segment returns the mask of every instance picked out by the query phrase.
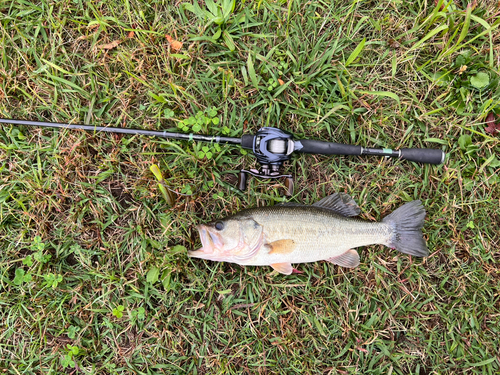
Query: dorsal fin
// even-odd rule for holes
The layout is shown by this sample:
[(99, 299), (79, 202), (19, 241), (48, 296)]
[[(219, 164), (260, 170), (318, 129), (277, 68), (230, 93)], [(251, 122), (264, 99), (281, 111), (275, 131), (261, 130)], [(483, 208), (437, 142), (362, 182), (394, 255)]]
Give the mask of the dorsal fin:
[(326, 197), (319, 201), (313, 204), (313, 206), (325, 208), (333, 211), (340, 215), (348, 217), (352, 216), (356, 216), (360, 214), (360, 209), (356, 202), (347, 194), (339, 192)]

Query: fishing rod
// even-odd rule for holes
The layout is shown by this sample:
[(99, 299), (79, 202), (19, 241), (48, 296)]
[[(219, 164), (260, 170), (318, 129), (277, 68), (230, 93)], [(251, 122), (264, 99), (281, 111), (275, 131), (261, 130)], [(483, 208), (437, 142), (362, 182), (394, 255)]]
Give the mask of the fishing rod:
[(442, 164), (445, 159), (445, 153), (439, 149), (404, 148), (397, 150), (385, 148), (368, 148), (356, 145), (352, 145), (316, 140), (304, 139), (294, 140), (291, 133), (272, 127), (261, 128), (255, 135), (245, 134), (240, 138), (221, 136), (211, 136), (189, 133), (190, 134), (161, 131), (156, 131), (88, 125), (7, 119), (0, 119), (0, 123), (41, 127), (68, 129), (77, 129), (95, 132), (103, 132), (136, 135), (143, 135), (170, 139), (228, 144), (233, 144), (252, 151), (257, 160), (261, 165), (260, 169), (240, 170), (238, 178), (238, 188), (242, 191), (246, 189), (248, 175), (264, 179), (270, 179), (285, 178), (285, 185), (287, 189), (287, 195), (293, 195), (293, 176), (289, 174), (283, 174), (279, 171), (284, 162), (289, 160), (294, 152), (311, 154), (334, 155), (370, 155), (392, 157), (427, 164)]

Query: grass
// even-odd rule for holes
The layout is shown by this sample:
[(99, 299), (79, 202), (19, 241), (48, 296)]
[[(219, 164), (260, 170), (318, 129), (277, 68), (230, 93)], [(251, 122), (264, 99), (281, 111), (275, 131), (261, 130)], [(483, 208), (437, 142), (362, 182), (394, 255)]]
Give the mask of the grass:
[[(213, 157), (198, 157), (203, 145), (140, 137), (35, 129), (2, 125), (0, 136), (0, 370), (13, 374), (68, 373), (103, 374), (239, 373), (412, 374), (500, 373), (499, 202), (500, 138), (484, 131), (488, 113), (500, 114), (498, 86), (500, 25), (496, 0), (468, 7), (465, 1), (341, 1), (243, 1), (214, 22), (201, 18), (210, 1), (197, 8), (170, 1), (41, 2), (0, 2), (0, 115), (6, 117), (153, 129), (177, 129), (181, 121), (214, 107), (221, 123), (202, 126), (201, 133), (214, 134), (227, 127), (231, 137), (255, 131), (262, 126), (277, 126), (298, 136), (375, 147), (430, 147), (443, 149), (449, 156), (445, 165), (433, 166), (375, 158), (300, 155), (285, 167), (296, 176), (295, 195), (288, 200), (310, 204), (335, 191), (349, 192), (359, 204), (366, 220), (378, 220), (410, 199), (421, 199), (428, 213), (424, 231), (431, 254), (425, 261), (404, 256), (380, 245), (361, 249), (361, 266), (350, 271), (325, 262), (298, 266), (305, 274), (286, 276), (273, 273), (269, 267), (247, 267), (189, 259), (185, 251), (200, 245), (194, 225), (250, 207), (283, 202), (281, 183), (251, 179), (246, 193), (234, 190), (235, 171), (254, 165), (254, 159), (233, 147), (210, 148)], [(182, 193), (171, 208), (164, 200), (150, 167), (157, 163), (169, 188)], [(489, 86), (478, 90), (469, 83), (480, 71), (489, 73)], [(181, 50), (174, 50), (165, 35), (183, 43)]]

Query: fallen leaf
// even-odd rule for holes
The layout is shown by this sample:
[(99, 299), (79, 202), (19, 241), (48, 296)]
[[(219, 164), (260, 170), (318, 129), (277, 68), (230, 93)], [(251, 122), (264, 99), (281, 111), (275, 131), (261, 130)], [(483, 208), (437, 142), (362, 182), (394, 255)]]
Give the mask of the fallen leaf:
[(94, 35), (92, 34), (88, 35), (83, 35), (79, 36), (76, 40), (77, 41), (88, 39), (92, 37)]
[[(129, 31), (128, 35), (127, 35), (129, 39), (133, 38), (135, 36), (135, 32), (136, 31), (132, 30), (131, 31)], [(136, 25), (135, 23), (131, 25), (131, 27), (132, 29), (136, 29), (137, 27), (137, 23)]]
[(278, 79), (278, 81), (280, 85), (284, 85), (284, 81), (282, 79)]
[(114, 48), (118, 46), (121, 42), (121, 40), (116, 40), (112, 42), (107, 44), (98, 45), (97, 48), (102, 49), (104, 49), (109, 50)]
[(390, 47), (395, 48), (399, 48), (400, 46), (400, 44), (394, 39), (389, 39), (388, 43)]
[(172, 49), (176, 51), (178, 51), (182, 48), (183, 44), (183, 43), (174, 39), (169, 35), (165, 35), (165, 36), (167, 40), (170, 44)]
[(496, 123), (495, 120), (495, 116), (493, 113), (489, 113), (486, 119), (486, 124), (488, 125), (485, 129), (486, 132), (490, 134), (495, 134), (496, 132), (500, 132), (500, 123)]

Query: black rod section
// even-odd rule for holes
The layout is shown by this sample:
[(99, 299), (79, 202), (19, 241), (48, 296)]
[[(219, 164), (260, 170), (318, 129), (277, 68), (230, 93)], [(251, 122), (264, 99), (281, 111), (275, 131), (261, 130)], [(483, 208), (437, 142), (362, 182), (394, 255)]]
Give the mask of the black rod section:
[(431, 149), (407, 148), (403, 148), (398, 150), (394, 150), (385, 148), (384, 149), (370, 148), (362, 148), (361, 155), (370, 155), (383, 156), (394, 157), (402, 159), (421, 163), (430, 164), (442, 164), (445, 160), (446, 154), (442, 150), (438, 149)]
[(387, 149), (367, 148), (355, 145), (351, 145), (315, 140), (302, 139), (302, 140), (295, 141), (295, 150), (301, 153), (305, 153), (329, 155), (370, 155), (394, 157), (416, 162), (432, 164), (442, 164), (445, 160), (446, 155), (441, 149), (433, 149), (405, 148), (398, 150)]
[(241, 144), (241, 139), (237, 138), (220, 136), (209, 136), (190, 133), (190, 134), (161, 131), (154, 131), (137, 129), (133, 129), (109, 127), (104, 127), (91, 125), (87, 125), (63, 123), (59, 123), (36, 121), (31, 121), (11, 119), (0, 119), (0, 123), (19, 125), (54, 128), (71, 129), (77, 129), (96, 132), (101, 132), (116, 133), (136, 135), (142, 135), (183, 140), (192, 141), (214, 142), (218, 143)]

